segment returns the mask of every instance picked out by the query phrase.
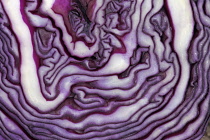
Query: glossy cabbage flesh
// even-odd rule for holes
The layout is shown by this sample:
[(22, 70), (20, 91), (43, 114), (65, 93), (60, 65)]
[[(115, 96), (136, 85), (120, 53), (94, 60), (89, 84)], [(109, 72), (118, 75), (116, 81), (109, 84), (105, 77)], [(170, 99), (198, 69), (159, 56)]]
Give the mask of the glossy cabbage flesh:
[(210, 0), (205, 0), (0, 0), (0, 140), (90, 140), (199, 140), (204, 134), (209, 117), (210, 85)]

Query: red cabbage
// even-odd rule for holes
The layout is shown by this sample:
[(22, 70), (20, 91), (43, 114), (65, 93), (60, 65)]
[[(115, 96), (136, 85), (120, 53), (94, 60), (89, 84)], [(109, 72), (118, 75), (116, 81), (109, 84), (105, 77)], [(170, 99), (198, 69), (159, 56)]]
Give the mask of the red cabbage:
[(83, 139), (102, 140), (200, 140), (204, 134), (209, 119), (210, 81), (210, 0), (204, 0), (86, 0), (0, 0), (0, 7), (0, 136), (0, 140), (28, 140), (32, 139), (45, 140), (79, 140)]

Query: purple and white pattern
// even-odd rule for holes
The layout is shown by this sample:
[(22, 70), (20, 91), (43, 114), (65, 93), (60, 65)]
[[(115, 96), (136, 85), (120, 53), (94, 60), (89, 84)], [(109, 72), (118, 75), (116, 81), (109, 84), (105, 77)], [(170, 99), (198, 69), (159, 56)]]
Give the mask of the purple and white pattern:
[(205, 0), (0, 0), (0, 140), (110, 140), (200, 140), (204, 134), (209, 120), (210, 82), (210, 0)]

